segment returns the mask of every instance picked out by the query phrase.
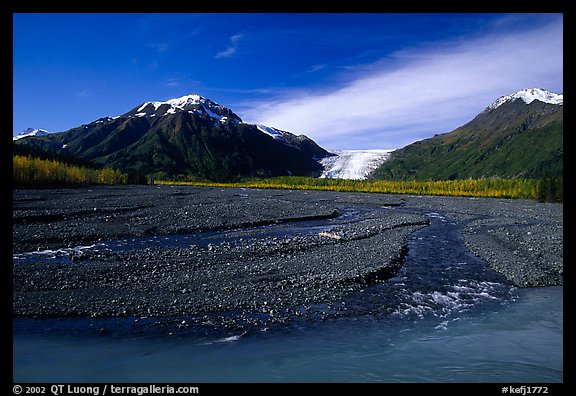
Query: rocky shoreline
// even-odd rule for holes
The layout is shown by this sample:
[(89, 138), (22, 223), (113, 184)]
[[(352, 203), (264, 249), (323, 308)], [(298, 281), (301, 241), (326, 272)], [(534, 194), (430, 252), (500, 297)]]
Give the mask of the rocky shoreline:
[[(133, 251), (71, 253), (69, 262), (13, 262), (13, 316), (18, 317), (185, 317), (202, 324), (271, 321), (282, 322), (293, 316), (306, 315), (312, 305), (330, 304), (393, 275), (401, 266), (411, 234), (429, 223), (426, 212), (438, 212), (452, 220), (462, 222), (464, 239), (470, 251), (482, 258), (514, 284), (521, 287), (562, 284), (563, 262), (563, 205), (518, 200), (424, 197), (378, 194), (158, 186), (116, 186), (74, 189), (13, 190), (13, 253), (70, 247), (106, 240), (227, 230), (236, 230), (235, 239), (199, 246), (176, 248), (149, 247)], [(252, 239), (250, 227), (280, 224), (297, 224), (320, 219), (334, 220), (334, 225), (322, 231), (301, 235), (277, 235)], [(346, 210), (363, 214), (346, 221)]]

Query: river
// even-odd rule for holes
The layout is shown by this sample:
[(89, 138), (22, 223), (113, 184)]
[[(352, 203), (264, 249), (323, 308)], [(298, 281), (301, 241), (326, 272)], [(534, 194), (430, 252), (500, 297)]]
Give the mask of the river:
[[(563, 287), (517, 289), (484, 262), (469, 253), (463, 244), (460, 223), (449, 221), (440, 214), (430, 212), (431, 225), (414, 233), (409, 244), (409, 252), (400, 271), (387, 281), (365, 288), (331, 307), (315, 307), (324, 314), (313, 321), (294, 318), (291, 324), (271, 326), (235, 333), (207, 329), (178, 331), (177, 327), (154, 326), (155, 322), (145, 318), (103, 319), (13, 319), (13, 380), (17, 382), (282, 382), (459, 382), (545, 383), (563, 382)], [(323, 226), (314, 221), (313, 227)]]

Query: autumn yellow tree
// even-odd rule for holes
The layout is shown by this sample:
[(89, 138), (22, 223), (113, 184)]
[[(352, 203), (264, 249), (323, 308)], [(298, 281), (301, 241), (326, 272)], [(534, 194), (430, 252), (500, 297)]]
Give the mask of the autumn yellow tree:
[(77, 185), (100, 184), (126, 184), (128, 180), (128, 176), (122, 172), (108, 168), (104, 169), (96, 169), (80, 166), (66, 164), (55, 160), (47, 160), (25, 156), (15, 155), (13, 158), (13, 183), (18, 184), (34, 185), (32, 184), (47, 185), (54, 184)]

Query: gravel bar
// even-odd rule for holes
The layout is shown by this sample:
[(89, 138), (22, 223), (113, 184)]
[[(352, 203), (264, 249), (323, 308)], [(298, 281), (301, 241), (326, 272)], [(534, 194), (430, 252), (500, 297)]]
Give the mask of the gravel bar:
[[(268, 320), (281, 322), (292, 316), (303, 315), (312, 305), (329, 304), (393, 275), (401, 267), (411, 233), (431, 222), (426, 212), (435, 212), (461, 223), (466, 244), (472, 252), (483, 259), (518, 287), (561, 285), (563, 270), (563, 205), (530, 201), (311, 191), (243, 189), (237, 188), (202, 188), (179, 186), (115, 186), (91, 188), (13, 191), (13, 253), (62, 248), (120, 238), (244, 229), (249, 237), (249, 227), (295, 223), (324, 219), (344, 219), (341, 223), (321, 232), (304, 235), (274, 236), (258, 239), (244, 238), (212, 244), (179, 248), (149, 248), (123, 252), (87, 252), (70, 258), (70, 262), (13, 262), (13, 315), (21, 317), (190, 317), (203, 324), (229, 322)], [(362, 213), (352, 221), (344, 220), (350, 210)]]

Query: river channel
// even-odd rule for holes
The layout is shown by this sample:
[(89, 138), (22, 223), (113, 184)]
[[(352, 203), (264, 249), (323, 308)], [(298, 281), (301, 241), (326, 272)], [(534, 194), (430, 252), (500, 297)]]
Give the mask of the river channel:
[[(283, 324), (267, 324), (265, 318), (256, 326), (235, 332), (185, 326), (156, 326), (163, 318), (14, 318), (13, 380), (19, 382), (286, 382), (563, 382), (563, 290), (561, 286), (520, 289), (515, 287), (486, 263), (469, 252), (464, 243), (462, 233), (463, 222), (448, 218), (440, 212), (420, 211), (431, 223), (412, 234), (402, 266), (391, 278), (374, 283), (339, 300), (305, 307), (310, 314), (305, 319), (295, 316)], [(152, 246), (182, 248), (192, 245), (203, 247), (224, 242), (315, 234), (339, 225), (366, 220), (363, 213), (350, 208), (337, 218), (205, 233), (127, 239), (14, 255), (14, 262), (40, 261), (72, 263), (71, 257), (87, 251), (128, 251)], [(167, 323), (184, 323), (188, 318), (167, 318)], [(384, 208), (381, 210), (405, 210), (400, 208)]]

